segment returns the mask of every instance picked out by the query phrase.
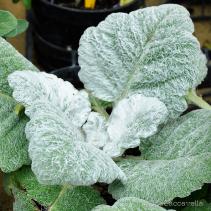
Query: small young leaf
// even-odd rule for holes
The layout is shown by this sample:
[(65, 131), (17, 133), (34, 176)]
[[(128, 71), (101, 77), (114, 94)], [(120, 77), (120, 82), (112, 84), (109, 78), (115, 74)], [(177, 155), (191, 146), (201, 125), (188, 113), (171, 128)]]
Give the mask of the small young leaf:
[(166, 106), (156, 98), (150, 97), (145, 97), (139, 94), (129, 96), (131, 97), (126, 98), (119, 102), (113, 110), (109, 119), (108, 124), (108, 133), (111, 141), (106, 144), (103, 150), (112, 157), (118, 157), (122, 155), (125, 150), (129, 148), (133, 148), (139, 146), (140, 142), (140, 138), (146, 138), (153, 135), (157, 132), (158, 126), (166, 121), (168, 114)]
[(3, 36), (7, 34), (15, 28), (17, 27), (17, 21), (15, 17), (8, 11), (0, 10), (0, 36)]
[(87, 92), (78, 92), (69, 82), (65, 82), (55, 76), (45, 73), (37, 73), (29, 71), (23, 72), (15, 72), (9, 76), (9, 82), (14, 91), (13, 95), (15, 99), (26, 107), (26, 113), (31, 119), (26, 128), (25, 132), (29, 141), (29, 154), (32, 161), (32, 169), (41, 183), (46, 184), (59, 184), (90, 185), (96, 183), (97, 181), (101, 182), (110, 183), (116, 179), (125, 179), (124, 175), (110, 157), (90, 143), (86, 143), (84, 135), (81, 128), (87, 119), (91, 110)]
[(98, 113), (96, 112), (91, 112), (86, 123), (85, 125), (84, 123), (83, 129), (85, 133), (86, 137), (86, 142), (91, 144), (98, 148), (101, 148), (105, 146), (105, 145), (108, 141), (109, 137), (108, 138), (107, 127), (106, 118)]
[(128, 180), (123, 184), (120, 182), (115, 182), (110, 186), (109, 190), (112, 194), (114, 198), (118, 199), (122, 197), (128, 197), (130, 196), (142, 198), (156, 204), (163, 204), (172, 200), (176, 197), (184, 197), (189, 195), (193, 191), (201, 188), (204, 183), (211, 183), (211, 122), (211, 111), (207, 110), (199, 110), (190, 113), (165, 126), (159, 133), (149, 140), (151, 146), (146, 147), (143, 151), (143, 157), (148, 160), (144, 160), (142, 157), (134, 159), (125, 159), (119, 162), (118, 166), (123, 170), (126, 175)]
[(178, 5), (168, 4), (155, 7), (150, 7), (132, 12), (130, 14), (118, 13), (110, 15), (96, 27), (91, 27), (86, 30), (80, 41), (79, 54), (79, 63), (81, 67), (79, 74), (80, 79), (88, 90), (95, 96), (105, 101), (114, 102), (121, 100), (130, 93), (140, 93), (145, 96), (156, 97), (166, 105), (172, 118), (178, 117), (187, 107), (185, 96), (189, 89), (196, 87), (204, 78), (207, 72), (206, 62), (206, 58), (201, 52), (199, 43), (196, 38), (192, 35), (194, 28), (188, 12), (184, 7)]
[(11, 31), (4, 36), (7, 38), (14, 37), (22, 33), (27, 29), (29, 24), (28, 23), (27, 21), (22, 19), (19, 19), (17, 20), (17, 24), (16, 28)]
[(132, 197), (126, 197), (118, 200), (112, 207), (105, 205), (100, 205), (93, 209), (92, 211), (143, 211), (164, 211), (167, 210), (163, 208), (158, 206), (159, 205), (152, 204), (144, 200), (138, 198)]
[(89, 98), (91, 105), (92, 109), (97, 112), (106, 117), (107, 118), (109, 117), (108, 112), (107, 114), (106, 109), (110, 109), (111, 110), (113, 106), (111, 102), (107, 102), (99, 99), (90, 94), (89, 93)]

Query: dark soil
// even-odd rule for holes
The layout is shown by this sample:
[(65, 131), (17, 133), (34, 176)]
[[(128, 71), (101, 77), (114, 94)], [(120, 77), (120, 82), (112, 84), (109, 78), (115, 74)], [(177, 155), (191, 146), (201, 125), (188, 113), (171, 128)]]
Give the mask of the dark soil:
[[(74, 8), (81, 9), (85, 9), (84, 6), (84, 0), (47, 0), (50, 1), (52, 3), (57, 4), (64, 7)], [(119, 0), (96, 0), (96, 4), (95, 9), (109, 9), (119, 7)]]
[(0, 211), (12, 211), (12, 209), (13, 199), (4, 192), (3, 185), (3, 174), (0, 170)]

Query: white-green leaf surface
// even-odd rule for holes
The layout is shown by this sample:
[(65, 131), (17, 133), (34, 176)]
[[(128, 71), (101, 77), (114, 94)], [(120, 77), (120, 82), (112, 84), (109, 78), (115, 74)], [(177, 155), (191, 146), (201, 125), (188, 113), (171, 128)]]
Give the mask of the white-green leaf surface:
[(96, 27), (91, 27), (87, 29), (80, 40), (79, 55), (79, 63), (81, 67), (79, 74), (81, 80), (94, 96), (106, 101), (114, 102), (118, 101), (131, 93), (140, 93), (145, 96), (156, 97), (166, 104), (171, 118), (176, 117), (184, 111), (187, 107), (185, 96), (188, 90), (197, 86), (204, 78), (207, 72), (205, 56), (201, 52), (199, 43), (193, 35), (194, 27), (187, 10), (182, 6), (171, 4), (166, 4), (156, 7), (149, 7), (132, 12), (129, 14), (121, 13), (111, 14), (102, 22)]
[(4, 39), (0, 37), (0, 91), (5, 94), (7, 94), (11, 96), (12, 92), (12, 90), (9, 85), (7, 79), (8, 75), (15, 71), (20, 70), (18, 71), (27, 70), (38, 71), (36, 67), (19, 53), (15, 48)]
[(0, 127), (0, 169), (4, 172), (9, 172), (14, 171), (24, 165), (30, 164), (28, 153), (28, 142), (26, 139), (24, 131), (25, 130), (25, 126), (28, 120), (29, 119), (25, 116), (17, 113), (17, 102), (10, 97), (6, 95), (0, 94), (0, 120), (1, 118)]
[(28, 143), (25, 136), (25, 126), (28, 120), (28, 119), (22, 112), (23, 108), (11, 97), (12, 89), (9, 87), (7, 79), (8, 75), (16, 70), (23, 70), (25, 69), (38, 70), (20, 54), (4, 39), (0, 37), (0, 120), (1, 118), (0, 127), (0, 167), (2, 171), (7, 172), (15, 171), (23, 165), (29, 164), (30, 162), (28, 155)]
[(110, 185), (109, 190), (113, 197), (117, 199), (124, 197), (136, 197), (144, 199), (156, 204), (163, 204), (172, 200), (176, 197), (187, 197), (191, 192), (201, 188), (204, 183), (211, 183), (211, 111), (202, 109), (200, 110), (194, 111), (178, 119), (164, 127), (158, 134), (148, 140), (150, 144), (142, 151), (143, 157), (137, 157), (129, 159), (124, 159), (117, 164), (123, 170), (127, 177), (127, 181), (123, 184), (117, 181)]
[(168, 114), (166, 106), (156, 98), (150, 97), (145, 97), (139, 94), (134, 94), (129, 97), (124, 99), (119, 102), (113, 110), (109, 119), (108, 124), (108, 133), (111, 141), (107, 143), (104, 148), (104, 151), (112, 157), (118, 157), (122, 155), (125, 150), (129, 148), (133, 148), (139, 146), (140, 142), (140, 138), (147, 138), (153, 135), (157, 132), (158, 126), (166, 121)]
[(85, 138), (86, 142), (91, 144), (98, 148), (101, 148), (105, 146), (109, 139), (107, 131), (107, 121), (105, 117), (100, 114), (96, 112), (91, 112), (88, 118), (86, 123), (84, 124), (83, 129), (85, 133)]
[(17, 71), (9, 76), (8, 79), (12, 88), (14, 88), (13, 97), (19, 102), (23, 104), (26, 108), (25, 112), (31, 119), (36, 112), (43, 112), (45, 106), (52, 107), (53, 112), (57, 113), (57, 109), (64, 114), (70, 123), (77, 127), (81, 127), (86, 121), (91, 110), (90, 105), (87, 94), (83, 91), (79, 91), (75, 89), (71, 83), (62, 80), (51, 74), (43, 73), (45, 72), (40, 73), (29, 71), (19, 72), (21, 71)]
[[(181, 157), (186, 157), (198, 155), (205, 152), (211, 152), (211, 111), (203, 109), (198, 109), (200, 110), (193, 111), (181, 117), (175, 121), (169, 123), (157, 134), (143, 141), (143, 147), (141, 142), (140, 146), (140, 150), (142, 151), (144, 157), (148, 160), (156, 160), (161, 159), (166, 160), (175, 159)], [(148, 142), (149, 146), (144, 145)]]
[(127, 197), (119, 199), (113, 206), (104, 205), (100, 205), (93, 209), (92, 211), (164, 211), (167, 210), (157, 205), (150, 203), (149, 202), (138, 198), (132, 197)]
[(30, 141), (29, 146), (29, 154), (32, 161), (32, 169), (39, 181), (44, 184), (65, 184), (69, 183), (75, 185), (89, 185), (100, 182), (110, 183), (116, 179), (126, 179), (123, 173), (118, 167), (104, 152), (98, 149), (93, 145), (86, 142), (81, 126), (85, 123), (91, 110), (87, 92), (78, 92), (69, 82), (65, 82), (55, 76), (45, 73), (37, 73), (29, 71), (23, 72), (15, 72), (9, 76), (9, 82), (14, 91), (13, 95), (17, 101), (22, 103), (26, 108), (26, 114), (30, 116), (30, 121), (27, 125), (26, 130), (27, 139)]

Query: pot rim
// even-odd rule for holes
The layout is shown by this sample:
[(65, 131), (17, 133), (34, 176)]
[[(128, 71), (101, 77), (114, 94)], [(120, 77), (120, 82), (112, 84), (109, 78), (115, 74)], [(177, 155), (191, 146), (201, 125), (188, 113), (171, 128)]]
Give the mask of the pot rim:
[[(70, 11), (70, 12), (85, 13), (93, 14), (96, 13), (105, 13), (110, 12), (108, 13), (118, 12), (125, 8), (127, 8), (137, 3), (140, 3), (141, 5), (142, 0), (134, 0), (131, 2), (123, 6), (118, 7), (114, 8), (106, 9), (98, 9), (94, 10), (82, 9), (73, 8), (63, 7), (56, 4), (53, 4), (46, 0), (40, 0), (41, 2), (47, 6), (52, 7), (56, 9)], [(38, 0), (34, 0), (36, 1)]]
[(73, 49), (68, 49), (64, 47), (58, 45), (48, 41), (44, 38), (37, 32), (34, 32), (34, 36), (43, 43), (51, 48), (53, 48), (58, 51), (66, 53), (70, 53), (74, 51), (75, 52), (77, 52), (77, 50)]

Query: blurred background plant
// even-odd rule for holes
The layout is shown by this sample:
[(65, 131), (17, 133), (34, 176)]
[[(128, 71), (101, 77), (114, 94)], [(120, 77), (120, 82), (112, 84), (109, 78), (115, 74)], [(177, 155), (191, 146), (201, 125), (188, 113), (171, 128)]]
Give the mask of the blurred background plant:
[(13, 14), (8, 11), (0, 10), (0, 36), (2, 37), (9, 38), (17, 36), (19, 34), (20, 34), (26, 30), (28, 26), (28, 22), (26, 20), (22, 19), (17, 19)]
[(11, 0), (14, 2), (12, 3), (17, 3), (21, 1), (22, 1), (26, 9), (30, 9), (31, 7), (31, 0)]

